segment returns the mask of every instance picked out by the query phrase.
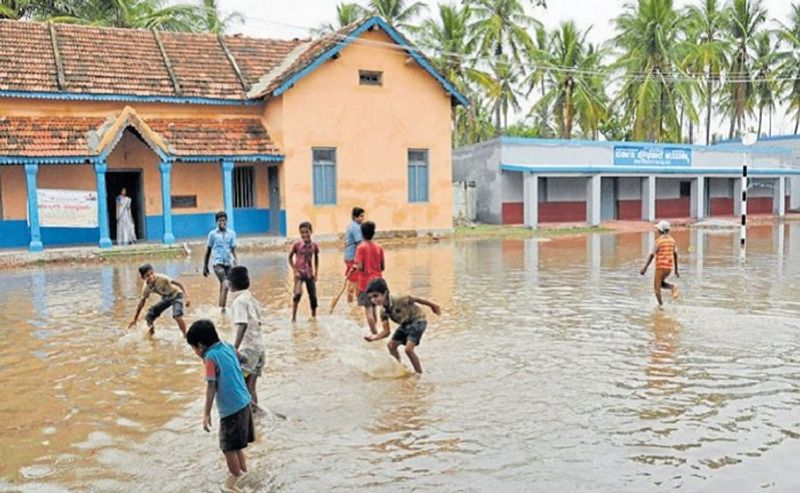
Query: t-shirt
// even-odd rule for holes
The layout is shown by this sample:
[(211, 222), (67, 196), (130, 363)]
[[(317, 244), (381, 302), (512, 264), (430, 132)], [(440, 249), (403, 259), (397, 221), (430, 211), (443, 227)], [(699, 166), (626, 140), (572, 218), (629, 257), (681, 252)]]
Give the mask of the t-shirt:
[(359, 243), (363, 241), (363, 238), (360, 224), (353, 220), (347, 228), (344, 239), (345, 239), (344, 258), (345, 261), (353, 261), (355, 257), (356, 248)]
[(360, 243), (356, 249), (355, 260), (356, 265), (363, 263), (363, 268), (359, 273), (358, 287), (359, 291), (365, 291), (370, 280), (382, 277), (384, 261), (384, 254), (381, 246), (371, 241), (365, 240)]
[(236, 239), (236, 235), (234, 231), (230, 229), (222, 231), (217, 228), (211, 231), (208, 235), (207, 247), (211, 248), (211, 261), (212, 265), (224, 265), (228, 266), (232, 264), (232, 250), (237, 247)]
[(312, 263), (314, 255), (319, 255), (319, 248), (318, 244), (312, 241), (306, 243), (299, 239), (292, 247), (292, 251), (295, 255), (294, 263), (296, 268), (301, 276), (308, 278), (313, 277), (314, 272)]
[(218, 411), (221, 419), (239, 411), (249, 404), (252, 399), (245, 383), (236, 354), (234, 347), (227, 343), (221, 341), (208, 348), (203, 356), (205, 364), (205, 380), (209, 382), (215, 382), (217, 391), (216, 398)]
[(141, 293), (141, 299), (144, 301), (149, 297), (151, 293), (155, 293), (159, 295), (164, 299), (172, 299), (182, 292), (178, 287), (172, 284), (172, 280), (168, 276), (161, 274), (155, 274), (155, 279), (152, 285), (144, 282)]
[(233, 324), (246, 324), (247, 328), (239, 349), (252, 349), (258, 351), (264, 350), (261, 328), (261, 309), (259, 304), (248, 289), (237, 294), (232, 303), (231, 315)]
[(674, 264), (674, 254), (677, 250), (677, 245), (675, 240), (669, 235), (660, 235), (656, 240), (653, 249), (651, 253), (655, 256), (656, 266), (657, 269), (672, 269)]
[(390, 319), (399, 325), (403, 325), (418, 320), (425, 320), (425, 316), (420, 307), (408, 296), (397, 296), (389, 295), (387, 303), (383, 305), (380, 316), (382, 321), (386, 321)]

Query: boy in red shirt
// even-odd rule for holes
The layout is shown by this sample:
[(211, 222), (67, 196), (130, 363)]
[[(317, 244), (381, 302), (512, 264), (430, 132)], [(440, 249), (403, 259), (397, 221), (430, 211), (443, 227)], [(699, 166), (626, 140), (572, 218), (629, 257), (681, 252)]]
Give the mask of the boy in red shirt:
[(347, 275), (355, 271), (359, 272), (358, 283), (358, 306), (364, 306), (366, 319), (372, 334), (377, 334), (376, 325), (376, 308), (370, 301), (366, 293), (366, 289), (369, 282), (373, 279), (382, 278), (382, 273), (385, 268), (383, 248), (372, 240), (374, 236), (376, 227), (374, 222), (370, 221), (365, 221), (361, 226), (363, 241), (359, 243), (355, 254), (354, 263)]

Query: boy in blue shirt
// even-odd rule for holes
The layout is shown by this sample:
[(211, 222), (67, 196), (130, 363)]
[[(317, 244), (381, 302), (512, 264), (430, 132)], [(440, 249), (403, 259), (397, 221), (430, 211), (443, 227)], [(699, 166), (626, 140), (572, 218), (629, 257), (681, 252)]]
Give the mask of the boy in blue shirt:
[(223, 313), (225, 311), (228, 289), (227, 279), (230, 268), (237, 264), (237, 260), (236, 249), (237, 245), (235, 232), (227, 227), (227, 215), (223, 210), (215, 214), (217, 228), (208, 233), (207, 247), (203, 267), (203, 274), (206, 278), (209, 274), (209, 260), (210, 258), (214, 272), (220, 283), (219, 305)]
[(361, 225), (365, 219), (365, 212), (363, 208), (355, 206), (352, 210), (352, 221), (348, 226), (344, 238), (345, 242), (344, 249), (344, 259), (346, 267), (345, 274), (347, 277), (347, 297), (348, 303), (354, 303), (359, 275), (358, 270), (350, 270), (354, 264), (355, 255), (357, 246), (363, 239), (361, 229)]
[(225, 483), (225, 487), (236, 492), (236, 483), (247, 471), (243, 449), (256, 440), (255, 436), (250, 403), (251, 397), (242, 375), (236, 350), (231, 345), (220, 340), (213, 323), (209, 320), (198, 320), (191, 325), (187, 333), (187, 341), (197, 355), (204, 360), (207, 385), (203, 419), (203, 429), (210, 432), (211, 424), (211, 408), (216, 396), (218, 410), (220, 417), (220, 429), (219, 433), (220, 447), (225, 457), (228, 469), (232, 476)]

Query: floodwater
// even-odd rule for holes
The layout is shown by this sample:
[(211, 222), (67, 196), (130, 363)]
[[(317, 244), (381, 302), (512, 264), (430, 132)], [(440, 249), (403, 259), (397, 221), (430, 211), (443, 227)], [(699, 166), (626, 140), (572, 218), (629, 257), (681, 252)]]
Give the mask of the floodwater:
[[(651, 292), (652, 270), (644, 279), (638, 272), (653, 239), (652, 233), (608, 234), (551, 240), (468, 240), (388, 246), (386, 275), (392, 289), (437, 301), (445, 312), (438, 318), (428, 312), (429, 326), (418, 352), (426, 373), (419, 378), (391, 361), (383, 342), (370, 344), (359, 340), (366, 331), (357, 311), (342, 299), (333, 317), (326, 313), (343, 271), (339, 250), (323, 250), (320, 288), (322, 317), (310, 322), (304, 297), (297, 326), (290, 325), (290, 278), (283, 253), (242, 254), (241, 261), (251, 269), (254, 293), (266, 308), (268, 370), (259, 382), (259, 394), (271, 412), (257, 424), (258, 441), (246, 450), (251, 471), (243, 491), (284, 492), (496, 492), (749, 491), (799, 491), (800, 439), (800, 223), (750, 228), (746, 263), (739, 260), (736, 232), (675, 231), (681, 251), (681, 298), (658, 311)], [(217, 491), (227, 475), (216, 438), (216, 410), (212, 434), (202, 431), (203, 367), (167, 316), (160, 318), (155, 338), (124, 329), (134, 310), (140, 285), (134, 261), (100, 266), (70, 266), (0, 273), (0, 491), (43, 492), (147, 491), (172, 492)], [(220, 325), (223, 337), (232, 340), (231, 327), (214, 306), (216, 281), (199, 276), (200, 251), (188, 260), (155, 261), (156, 269), (187, 282), (193, 304), (187, 319), (210, 317)]]

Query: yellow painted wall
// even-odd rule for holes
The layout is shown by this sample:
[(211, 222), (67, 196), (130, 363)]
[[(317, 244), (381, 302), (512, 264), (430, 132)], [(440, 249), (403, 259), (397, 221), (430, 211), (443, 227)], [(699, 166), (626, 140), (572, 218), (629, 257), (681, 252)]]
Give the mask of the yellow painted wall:
[(0, 165), (0, 195), (2, 195), (3, 204), (2, 209), (2, 219), (9, 220), (22, 220), (26, 219), (27, 215), (26, 209), (27, 205), (27, 187), (24, 166), (20, 165)]
[[(439, 229), (452, 227), (451, 116), (450, 97), (436, 80), (415, 63), (406, 63), (407, 55), (363, 46), (350, 45), (342, 50), (339, 58), (325, 63), (290, 89), (277, 101), (269, 101), (265, 115), (269, 127), (286, 156), (284, 165), (285, 181), (282, 194), (287, 212), (288, 231), (293, 232), (300, 221), (309, 220), (314, 224), (315, 234), (342, 233), (350, 220), (352, 206), (365, 207), (368, 218), (376, 222), (379, 230)], [(337, 204), (333, 206), (314, 206), (312, 184), (312, 147), (337, 147)], [(407, 152), (409, 148), (429, 149), (429, 203), (409, 204), (407, 188)], [(359, 69), (383, 71), (383, 85), (378, 87), (359, 85)], [(380, 31), (366, 33), (360, 38), (369, 41), (391, 42), (390, 38)], [(281, 133), (275, 131), (282, 119)], [(282, 108), (271, 108), (277, 102)]]

